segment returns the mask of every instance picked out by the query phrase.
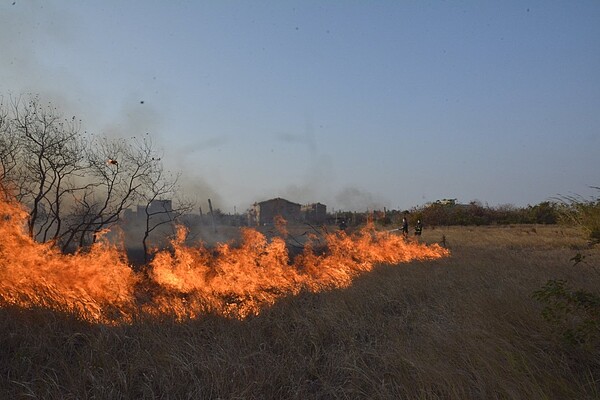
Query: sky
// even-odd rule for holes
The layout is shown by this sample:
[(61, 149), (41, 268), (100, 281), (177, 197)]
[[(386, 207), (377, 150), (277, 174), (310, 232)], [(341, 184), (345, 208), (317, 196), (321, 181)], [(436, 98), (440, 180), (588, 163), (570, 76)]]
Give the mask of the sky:
[(268, 1), (111, 1), (52, 1), (0, 0), (0, 98), (33, 93), (57, 105), (64, 114), (78, 116), (86, 132), (127, 137), (149, 133), (163, 153), (163, 161), (169, 170), (182, 172), (183, 191), (202, 202), (209, 198), (223, 212), (242, 212), (255, 202), (280, 197), (302, 204), (321, 202), (332, 210), (407, 209), (440, 199), (455, 198), (460, 202), (479, 201), (492, 207), (501, 205), (528, 206), (565, 195), (598, 196), (600, 175), (600, 1), (588, 1)]

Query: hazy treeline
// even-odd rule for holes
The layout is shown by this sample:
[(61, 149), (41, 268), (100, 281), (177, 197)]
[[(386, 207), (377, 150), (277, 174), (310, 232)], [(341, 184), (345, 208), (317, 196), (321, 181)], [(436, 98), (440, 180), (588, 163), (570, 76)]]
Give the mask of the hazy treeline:
[(551, 202), (543, 202), (534, 206), (520, 207), (505, 205), (497, 207), (484, 206), (480, 202), (474, 201), (467, 204), (445, 204), (438, 202), (416, 207), (409, 210), (388, 210), (363, 213), (342, 212), (337, 214), (337, 220), (344, 219), (352, 225), (364, 223), (369, 219), (373, 219), (375, 223), (387, 227), (400, 226), (403, 216), (407, 218), (410, 226), (414, 226), (419, 219), (428, 227), (442, 226), (452, 226), (508, 224), (555, 224), (561, 220), (565, 205)]
[(555, 203), (545, 202), (532, 206), (522, 207), (517, 207), (510, 205), (504, 205), (496, 207), (484, 206), (480, 202), (474, 201), (467, 204), (447, 204), (434, 203), (414, 209), (411, 213), (414, 215), (413, 219), (419, 218), (428, 225), (479, 225), (502, 224), (554, 224), (558, 222), (560, 218), (559, 209)]

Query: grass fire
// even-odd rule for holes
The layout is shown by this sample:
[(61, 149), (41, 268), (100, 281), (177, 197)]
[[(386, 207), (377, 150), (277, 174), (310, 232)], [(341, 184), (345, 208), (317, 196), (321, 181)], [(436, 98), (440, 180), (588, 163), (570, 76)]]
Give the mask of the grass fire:
[(88, 321), (109, 324), (127, 323), (143, 315), (168, 315), (180, 320), (194, 318), (208, 313), (238, 318), (259, 314), (262, 309), (273, 305), (278, 299), (305, 291), (314, 292), (348, 287), (357, 276), (371, 270), (379, 263), (394, 264), (416, 260), (434, 259), (449, 256), (449, 251), (436, 244), (427, 245), (384, 231), (377, 231), (372, 223), (354, 233), (336, 232), (324, 233), (323, 244), (309, 237), (301, 253), (291, 258), (286, 245), (284, 229), (280, 229), (283, 237), (274, 237), (268, 240), (265, 235), (251, 228), (242, 228), (240, 243), (222, 243), (210, 249), (199, 243), (193, 247), (185, 244), (186, 230), (182, 227), (171, 241), (170, 248), (157, 251), (150, 263), (136, 271), (130, 266), (124, 252), (108, 241), (100, 239), (87, 250), (64, 255), (51, 243), (37, 243), (26, 234), (26, 214), (18, 203), (3, 201), (0, 205), (0, 304), (29, 308), (40, 307), (72, 313)]
[[(26, 227), (27, 211), (16, 202), (0, 203), (0, 346), (4, 354), (0, 363), (0, 398), (291, 398), (408, 398), (423, 399), (510, 398), (553, 399), (598, 397), (597, 305), (593, 304), (600, 277), (596, 270), (600, 254), (579, 228), (559, 224), (426, 227), (421, 244), (369, 224), (354, 233), (335, 232), (307, 239), (301, 251), (289, 252), (285, 226), (278, 226), (279, 236), (269, 237), (255, 229), (242, 228), (239, 241), (207, 246), (186, 243), (183, 229), (142, 268), (132, 267), (123, 251), (102, 238), (88, 249), (66, 255), (51, 243), (38, 243), (29, 237)], [(568, 310), (560, 319), (546, 320), (545, 311)], [(532, 296), (548, 300), (545, 308)], [(439, 247), (441, 241), (452, 251)], [(570, 258), (578, 264), (569, 268)]]

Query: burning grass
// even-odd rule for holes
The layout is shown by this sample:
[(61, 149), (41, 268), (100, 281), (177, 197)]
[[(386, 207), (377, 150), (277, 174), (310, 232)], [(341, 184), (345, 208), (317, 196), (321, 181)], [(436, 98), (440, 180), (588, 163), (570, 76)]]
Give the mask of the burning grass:
[[(15, 305), (26, 308), (40, 307), (73, 313), (88, 321), (110, 324), (129, 323), (146, 315), (162, 317), (171, 316), (180, 321), (211, 313), (228, 317), (243, 318), (260, 313), (263, 308), (271, 306), (279, 299), (305, 291), (316, 292), (349, 286), (356, 277), (371, 270), (379, 263), (396, 263), (444, 257), (449, 255), (449, 251), (437, 245), (428, 246), (390, 233), (377, 231), (371, 224), (350, 236), (342, 232), (324, 234), (325, 251), (315, 252), (313, 240), (309, 239), (302, 253), (291, 259), (283, 237), (275, 237), (269, 240), (257, 230), (243, 229), (241, 244), (225, 243), (208, 250), (201, 244), (191, 247), (185, 245), (186, 232), (181, 228), (171, 243), (172, 249), (157, 252), (149, 265), (137, 274), (129, 265), (123, 252), (107, 241), (100, 241), (87, 251), (69, 255), (62, 254), (51, 245), (37, 243), (28, 237), (24, 231), (25, 215), (17, 204), (1, 203), (0, 208), (0, 293), (0, 305)], [(284, 228), (280, 225), (282, 236), (288, 235)]]
[[(155, 398), (172, 399), (190, 398), (299, 399), (314, 398), (445, 399), (600, 399), (600, 350), (566, 346), (541, 316), (542, 306), (531, 295), (549, 279), (566, 279), (575, 287), (593, 291), (600, 287), (600, 278), (591, 268), (600, 262), (600, 248), (589, 246), (579, 230), (554, 226), (497, 227), (425, 229), (423, 239), (430, 243), (446, 241), (453, 257), (415, 259), (397, 266), (404, 258), (386, 259), (377, 251), (364, 258), (357, 257), (357, 245), (378, 240), (371, 227), (355, 237), (341, 235), (327, 253), (311, 251), (289, 261), (280, 240), (269, 240), (253, 231), (244, 231), (246, 238), (238, 247), (227, 244), (209, 251), (201, 247), (175, 246), (173, 251), (159, 254), (145, 275), (132, 273), (121, 253), (105, 244), (98, 245), (107, 258), (87, 254), (62, 256), (46, 246), (36, 247), (24, 236), (4, 231), (23, 248), (35, 247), (32, 254), (13, 256), (10, 261), (34, 270), (45, 257), (57, 258), (57, 265), (69, 272), (75, 259), (114, 265), (115, 271), (99, 287), (84, 290), (67, 282), (60, 288), (52, 271), (42, 269), (54, 290), (69, 288), (62, 304), (84, 293), (94, 301), (94, 294), (106, 287), (115, 299), (133, 307), (132, 312), (91, 307), (111, 323), (98, 323), (98, 314), (85, 314), (86, 307), (72, 307), (62, 314), (42, 301), (22, 307), (19, 296), (8, 297), (5, 285), (0, 293), (12, 303), (0, 308), (0, 398), (89, 399)], [(247, 258), (265, 276), (250, 280), (241, 270), (244, 251), (253, 254)], [(326, 270), (341, 256), (347, 261), (338, 276)], [(2, 278), (27, 287), (34, 278), (22, 275)], [(7, 255), (14, 248), (1, 239), (2, 268), (7, 268)], [(574, 267), (569, 261), (577, 253), (582, 253), (587, 261)], [(19, 220), (18, 210), (2, 208), (3, 215)], [(263, 267), (263, 260), (279, 260), (282, 268)], [(131, 279), (131, 286), (110, 285), (113, 279)], [(84, 267), (75, 277), (96, 276)], [(226, 286), (233, 279), (240, 289), (233, 291)], [(330, 287), (337, 279), (347, 284)], [(222, 304), (231, 307), (225, 312), (219, 311)], [(241, 304), (263, 305), (244, 309)], [(32, 295), (23, 297), (28, 301), (39, 298)], [(256, 303), (244, 303), (247, 295)], [(155, 304), (166, 304), (164, 311)], [(312, 270), (322, 264), (321, 272)]]
[[(317, 292), (301, 291), (298, 295), (283, 297), (262, 312), (241, 320), (208, 313), (182, 322), (170, 316), (138, 318), (127, 324), (112, 325), (96, 324), (41, 308), (28, 309), (9, 307), (0, 309), (0, 398), (87, 399), (155, 398), (174, 399), (188, 398), (303, 399), (309, 398), (450, 399), (595, 399), (600, 397), (600, 351), (566, 346), (541, 316), (542, 306), (530, 295), (549, 279), (566, 279), (574, 286), (597, 291), (600, 279), (590, 268), (600, 262), (600, 248), (588, 246), (580, 231), (554, 226), (518, 226), (508, 227), (426, 229), (422, 239), (438, 243), (445, 236), (453, 257), (394, 265), (380, 265), (370, 273), (357, 276), (349, 287)], [(586, 254), (586, 263), (573, 267), (569, 261), (575, 251)]]

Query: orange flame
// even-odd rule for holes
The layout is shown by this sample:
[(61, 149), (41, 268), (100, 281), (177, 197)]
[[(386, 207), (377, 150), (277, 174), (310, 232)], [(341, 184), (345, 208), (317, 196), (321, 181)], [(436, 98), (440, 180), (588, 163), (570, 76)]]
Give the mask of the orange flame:
[(70, 255), (61, 254), (52, 244), (41, 244), (36, 242), (25, 233), (25, 224), (27, 213), (18, 205), (0, 201), (0, 304), (10, 304), (26, 307), (38, 306), (77, 313), (86, 320), (103, 321), (117, 319), (125, 321), (129, 320), (133, 308), (133, 290), (137, 277), (127, 263), (123, 254), (105, 241), (95, 244), (89, 252)]
[[(428, 245), (405, 240), (402, 236), (375, 230), (373, 223), (351, 236), (343, 232), (329, 233), (324, 236), (324, 251), (316, 252), (315, 235), (307, 242), (302, 253), (291, 259), (284, 238), (278, 237), (269, 240), (257, 230), (242, 228), (242, 242), (237, 246), (232, 243), (219, 244), (213, 249), (208, 249), (202, 244), (192, 247), (184, 245), (186, 230), (181, 227), (172, 242), (172, 250), (160, 250), (142, 272), (134, 272), (128, 263), (124, 252), (103, 239), (87, 251), (69, 255), (61, 254), (52, 244), (40, 244), (29, 238), (24, 229), (27, 213), (17, 204), (0, 201), (0, 306), (41, 307), (74, 313), (89, 321), (108, 324), (127, 323), (138, 315), (171, 316), (181, 320), (209, 313), (238, 318), (254, 315), (283, 297), (297, 294), (302, 290), (314, 292), (349, 286), (355, 277), (372, 269), (379, 263), (395, 264), (414, 260), (433, 259), (448, 256), (449, 251), (437, 245)], [(279, 220), (280, 232), (288, 232)]]

